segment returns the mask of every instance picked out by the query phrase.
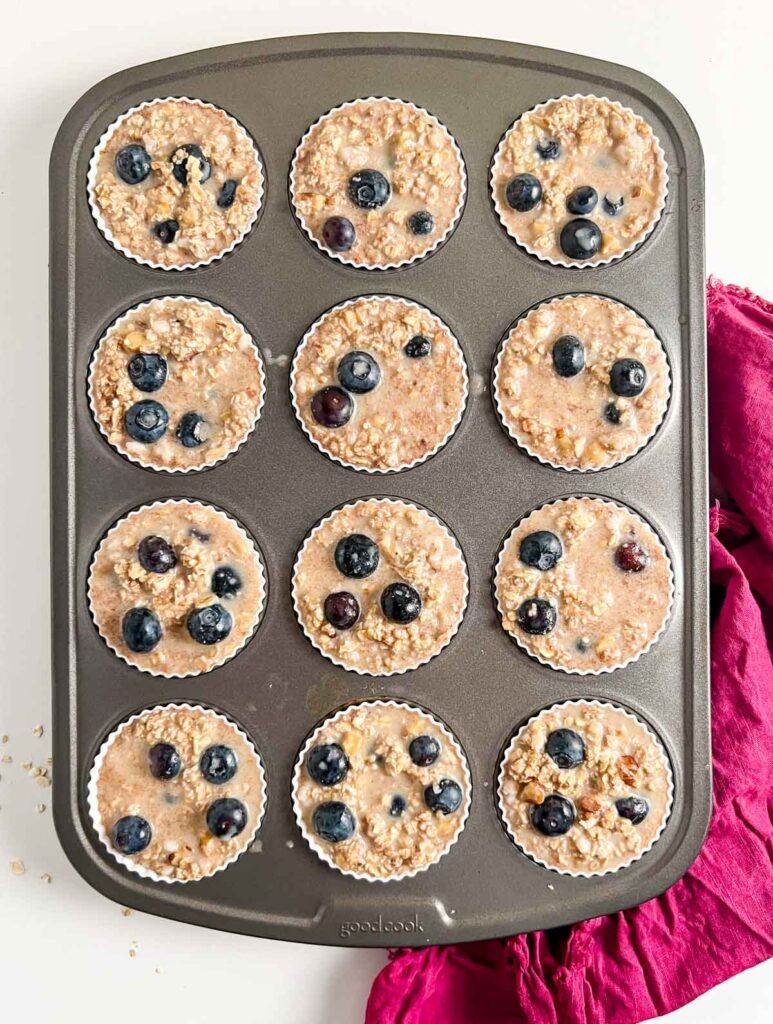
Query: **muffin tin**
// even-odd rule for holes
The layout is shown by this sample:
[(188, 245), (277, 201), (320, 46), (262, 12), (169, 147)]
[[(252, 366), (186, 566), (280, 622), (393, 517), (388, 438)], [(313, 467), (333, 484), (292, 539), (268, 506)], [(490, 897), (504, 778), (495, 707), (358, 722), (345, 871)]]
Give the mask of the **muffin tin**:
[[(328, 944), (391, 946), (465, 941), (560, 925), (633, 905), (656, 895), (684, 874), (700, 848), (710, 814), (703, 225), (703, 168), (700, 144), (685, 110), (663, 87), (635, 71), (587, 58), (503, 42), (440, 36), (374, 34), (303, 37), (248, 43), (180, 56), (120, 73), (95, 86), (72, 109), (58, 133), (51, 160), (52, 484), (55, 821), (62, 844), (77, 870), (98, 890), (125, 905), (190, 922), (249, 934)], [(450, 854), (417, 877), (376, 886), (331, 870), (307, 847), (294, 820), (289, 787), (296, 754), (315, 723), (351, 700), (392, 697), (425, 707), (453, 730), (469, 759), (474, 793), (469, 820)], [(545, 667), (518, 650), (498, 622), (491, 592), (492, 568), (503, 537), (525, 513), (551, 499), (579, 492), (625, 502), (651, 522), (672, 554), (676, 600), (670, 624), (654, 648), (634, 664), (592, 680)], [(139, 709), (170, 701), (201, 703), (233, 718), (253, 739), (266, 767), (269, 802), (252, 850), (225, 871), (192, 885), (159, 885), (116, 866), (88, 822), (87, 780), (94, 757), (111, 728)], [(254, 536), (265, 557), (270, 594), (262, 626), (251, 644), (222, 668), (192, 679), (156, 679), (118, 660), (99, 637), (88, 612), (86, 581), (91, 557), (105, 530), (131, 508), (157, 499), (186, 497), (211, 502), (236, 516)], [(595, 292), (626, 302), (648, 321), (666, 346), (674, 382), (669, 410), (656, 438), (628, 462), (597, 474), (570, 474), (533, 461), (511, 443), (497, 420), (489, 391), (492, 361), (501, 338), (515, 318), (539, 301), (576, 290)], [(308, 324), (337, 303), (377, 291), (422, 303), (443, 319), (461, 342), (471, 373), (471, 396), (460, 427), (443, 451), (409, 471), (374, 478), (333, 463), (311, 445), (295, 421), (289, 394), (289, 361)], [(289, 586), (295, 551), (314, 524), (340, 503), (375, 494), (406, 499), (433, 509), (456, 534), (469, 565), (471, 590), (466, 617), (450, 645), (427, 665), (389, 680), (363, 676), (332, 666), (307, 642), (294, 617)], [(265, 355), (267, 399), (257, 429), (239, 452), (207, 472), (176, 476), (131, 465), (105, 443), (89, 411), (86, 383), (91, 352), (108, 324), (138, 302), (166, 294), (193, 295), (221, 305), (245, 324)], [(675, 805), (665, 832), (648, 854), (626, 870), (593, 879), (565, 877), (538, 866), (513, 847), (496, 812), (496, 780), (501, 754), (515, 729), (547, 704), (584, 696), (618, 703), (638, 714), (662, 739), (674, 768)], [(670, 184), (664, 216), (641, 248), (608, 266), (584, 270), (551, 266), (527, 254), (500, 228), (488, 190), (489, 163), (502, 135), (519, 113), (551, 97), (581, 92), (609, 96), (645, 116), (667, 153)], [(287, 177), (297, 142), (321, 113), (347, 100), (372, 95), (399, 96), (435, 113), (459, 142), (468, 172), (468, 198), (460, 223), (446, 244), (421, 264), (390, 271), (356, 270), (326, 257), (300, 231), (288, 202)], [(228, 256), (197, 271), (153, 270), (125, 258), (102, 237), (87, 206), (86, 179), (90, 155), (106, 126), (128, 108), (156, 96), (195, 96), (223, 107), (244, 125), (259, 145), (267, 173), (263, 215), (244, 243)]]

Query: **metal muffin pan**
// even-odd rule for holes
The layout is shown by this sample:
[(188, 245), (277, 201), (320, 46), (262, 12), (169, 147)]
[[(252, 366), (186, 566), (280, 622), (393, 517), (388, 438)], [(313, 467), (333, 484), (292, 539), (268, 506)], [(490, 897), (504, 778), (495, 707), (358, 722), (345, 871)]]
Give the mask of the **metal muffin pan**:
[[(341, 945), (410, 945), (466, 941), (561, 925), (637, 904), (663, 891), (684, 873), (701, 847), (711, 805), (708, 676), (703, 171), (700, 143), (685, 110), (662, 86), (635, 71), (583, 57), (497, 41), (442, 36), (357, 34), (302, 37), (247, 43), (180, 56), (119, 73), (91, 89), (70, 111), (57, 136), (51, 160), (51, 254), (54, 810), (58, 835), (75, 868), (98, 890), (122, 904), (176, 919), (259, 936)], [(293, 818), (289, 783), (296, 754), (314, 723), (348, 701), (384, 696), (416, 702), (445, 721), (467, 751), (474, 784), (471, 814), (457, 845), (433, 868), (405, 881), (374, 885), (333, 872), (305, 845)], [(674, 559), (676, 598), (670, 625), (656, 646), (633, 665), (594, 679), (553, 671), (522, 654), (499, 625), (491, 594), (491, 571), (503, 535), (534, 506), (573, 493), (599, 494), (629, 504), (657, 528)], [(86, 782), (93, 757), (110, 728), (139, 708), (169, 701), (199, 702), (231, 716), (254, 739), (266, 767), (269, 797), (257, 845), (228, 870), (193, 885), (158, 885), (123, 870), (102, 849), (87, 817)], [(254, 535), (265, 557), (271, 594), (260, 631), (238, 656), (208, 675), (182, 680), (152, 678), (117, 659), (99, 637), (89, 615), (85, 591), (89, 561), (103, 533), (118, 517), (137, 505), (168, 497), (200, 498), (230, 511)], [(571, 474), (539, 464), (514, 447), (496, 419), (489, 386), (492, 361), (503, 333), (517, 316), (541, 300), (572, 291), (598, 292), (632, 305), (664, 341), (673, 374), (673, 394), (664, 423), (650, 445), (626, 463), (596, 474)], [(376, 291), (419, 301), (447, 322), (463, 346), (473, 379), (469, 404), (457, 433), (439, 454), (408, 472), (375, 478), (334, 464), (307, 441), (291, 410), (288, 361), (309, 323), (336, 303)], [(292, 613), (290, 581), (294, 553), (312, 525), (341, 502), (377, 493), (427, 505), (451, 527), (466, 555), (472, 590), (465, 620), (449, 647), (425, 666), (391, 679), (374, 679), (336, 668), (307, 642)], [(258, 428), (240, 452), (211, 470), (182, 476), (147, 471), (122, 459), (102, 438), (89, 412), (86, 383), (90, 354), (106, 326), (131, 305), (164, 293), (198, 296), (223, 306), (244, 323), (261, 347), (267, 366), (267, 398)], [(499, 757), (514, 728), (547, 704), (581, 696), (619, 702), (645, 719), (660, 735), (673, 762), (676, 795), (672, 818), (657, 845), (631, 868), (591, 880), (548, 872), (519, 852), (505, 835), (494, 802)], [(608, 266), (589, 270), (555, 268), (528, 255), (505, 234), (493, 210), (488, 185), (490, 157), (516, 115), (544, 99), (578, 91), (608, 95), (649, 120), (666, 152), (671, 183), (665, 213), (651, 237), (633, 254)], [(138, 265), (112, 248), (99, 233), (86, 203), (86, 172), (92, 149), (107, 125), (124, 110), (148, 98), (171, 95), (199, 97), (221, 106), (245, 125), (260, 146), (267, 172), (265, 206), (256, 229), (230, 256), (197, 271), (167, 272)], [(439, 251), (418, 265), (392, 271), (357, 271), (325, 256), (301, 233), (288, 203), (287, 176), (297, 141), (321, 113), (349, 98), (394, 95), (429, 109), (446, 124), (461, 146), (469, 177), (467, 205), (455, 233)]]

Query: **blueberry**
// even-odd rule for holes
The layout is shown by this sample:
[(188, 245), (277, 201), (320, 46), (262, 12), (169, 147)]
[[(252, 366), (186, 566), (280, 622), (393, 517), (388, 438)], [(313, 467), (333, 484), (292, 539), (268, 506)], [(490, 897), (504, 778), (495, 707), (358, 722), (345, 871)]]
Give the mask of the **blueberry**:
[(364, 169), (353, 174), (349, 180), (348, 187), (348, 195), (352, 202), (360, 208), (370, 210), (384, 206), (390, 198), (391, 188), (388, 180), (381, 172), (371, 169)]
[(187, 448), (197, 448), (209, 439), (209, 427), (203, 416), (197, 412), (191, 411), (183, 414), (177, 426), (176, 435), (181, 444)]
[(531, 812), (532, 824), (536, 830), (547, 836), (557, 836), (566, 834), (573, 825), (575, 818), (575, 810), (571, 801), (557, 794), (550, 794), (545, 799), (542, 804), (534, 805)]
[(198, 643), (205, 645), (213, 645), (222, 641), (230, 634), (233, 623), (230, 613), (220, 604), (214, 604), (195, 609), (189, 614), (187, 621), (187, 629), (192, 639)]
[(635, 397), (642, 393), (647, 383), (647, 374), (644, 365), (638, 360), (626, 358), (615, 362), (610, 371), (610, 387), (615, 394), (622, 397)]
[(139, 184), (147, 178), (151, 170), (151, 158), (147, 151), (140, 144), (130, 144), (119, 151), (115, 157), (115, 169), (121, 180), (130, 185)]
[(369, 353), (362, 351), (353, 351), (344, 356), (338, 365), (337, 374), (341, 386), (348, 391), (357, 394), (370, 392), (378, 385), (381, 379), (381, 371), (378, 363)]
[(307, 770), (311, 778), (320, 785), (328, 787), (336, 785), (344, 779), (349, 769), (350, 765), (343, 748), (335, 743), (325, 743), (312, 748), (307, 755), (306, 764)]
[(589, 637), (581, 637), (577, 639), (575, 644), (576, 650), (580, 653), (587, 653), (590, 648), (591, 644)]
[(381, 604), (382, 610), (387, 619), (398, 624), (407, 624), (413, 622), (421, 613), (422, 601), (418, 592), (413, 587), (401, 582), (388, 585), (381, 594)]
[(567, 198), (566, 203), (567, 210), (571, 213), (576, 215), (585, 216), (591, 213), (596, 207), (598, 200), (598, 194), (595, 189), (590, 186), (580, 186), (572, 191)]
[(164, 742), (158, 742), (151, 747), (148, 755), (150, 772), (156, 779), (168, 780), (178, 777), (182, 767), (182, 761), (178, 750), (171, 744)]
[(435, 220), (432, 214), (428, 211), (422, 210), (411, 215), (409, 222), (410, 229), (413, 234), (419, 236), (423, 236), (431, 234), (435, 229)]
[(201, 773), (207, 782), (217, 785), (221, 785), (231, 780), (237, 772), (238, 764), (236, 753), (229, 747), (220, 743), (207, 748), (201, 756), (199, 765)]
[(112, 832), (113, 845), (122, 853), (128, 855), (138, 854), (148, 847), (152, 837), (151, 827), (147, 820), (137, 815), (129, 815), (118, 820), (113, 827)]
[(155, 353), (141, 353), (134, 356), (129, 360), (127, 368), (131, 382), (139, 390), (145, 392), (154, 392), (158, 390), (165, 384), (167, 376), (167, 363), (162, 355)]
[(343, 591), (330, 594), (324, 600), (324, 615), (327, 622), (338, 630), (347, 630), (353, 627), (359, 619), (360, 613), (360, 607), (356, 598), (350, 592)]
[(142, 443), (152, 443), (158, 440), (165, 434), (168, 424), (168, 413), (164, 406), (153, 400), (142, 400), (129, 408), (125, 415), (125, 428), (130, 437)]
[(424, 798), (426, 806), (435, 813), (439, 813), (445, 816), (458, 810), (462, 802), (462, 790), (458, 783), (452, 780), (445, 778), (436, 783), (428, 785), (424, 791)]
[(409, 754), (412, 762), (416, 765), (422, 767), (433, 765), (440, 755), (440, 744), (435, 737), (428, 735), (420, 735), (413, 738), (409, 745)]
[(240, 800), (233, 798), (221, 798), (214, 801), (207, 810), (206, 821), (209, 832), (215, 837), (226, 840), (238, 836), (246, 826), (248, 818), (247, 808)]
[(622, 195), (615, 197), (611, 197), (608, 195), (603, 196), (602, 206), (604, 211), (607, 215), (612, 217), (617, 216), (624, 206), (624, 198)]
[(222, 185), (216, 201), (219, 208), (224, 209), (228, 209), (233, 205), (237, 188), (239, 183), (233, 179), (227, 179)]
[(167, 220), (159, 222), (154, 226), (153, 231), (157, 238), (165, 245), (170, 244), (174, 239), (179, 229), (179, 222), (173, 219), (167, 219)]
[(375, 542), (365, 535), (355, 533), (342, 538), (336, 545), (334, 556), (336, 566), (343, 575), (353, 579), (363, 579), (372, 575), (378, 567), (380, 558), (379, 549)]
[(152, 650), (162, 638), (163, 632), (160, 621), (152, 610), (142, 607), (135, 607), (126, 612), (122, 621), (122, 632), (123, 640), (127, 648), (134, 653), (146, 653)]
[(620, 816), (630, 821), (632, 824), (637, 825), (644, 821), (648, 814), (649, 810), (649, 804), (644, 798), (637, 796), (629, 796), (615, 801), (615, 806)]
[(519, 551), (520, 560), (526, 565), (544, 571), (552, 569), (563, 556), (563, 548), (560, 540), (557, 535), (549, 531), (542, 530), (529, 534), (522, 540)]
[(431, 341), (422, 335), (416, 335), (408, 341), (404, 347), (404, 352), (407, 357), (414, 359), (427, 357), (430, 354), (432, 347)]
[(649, 556), (647, 551), (639, 544), (632, 539), (621, 544), (617, 549), (615, 553), (615, 562), (620, 569), (626, 572), (632, 572), (637, 573), (643, 571), (649, 563)]
[(211, 174), (211, 164), (198, 145), (190, 143), (179, 147), (172, 156), (173, 174), (177, 181), (184, 186), (188, 185), (189, 163), (190, 158), (198, 160), (200, 167), (200, 176), (199, 181), (202, 185), (208, 180)]
[(620, 410), (614, 402), (610, 402), (605, 407), (603, 411), (604, 418), (610, 423), (617, 426), (620, 422)]
[(582, 737), (576, 732), (567, 728), (559, 728), (548, 735), (545, 748), (546, 752), (559, 768), (564, 769), (576, 768), (585, 760), (585, 747)]
[(602, 242), (602, 234), (598, 226), (592, 221), (585, 218), (577, 218), (567, 222), (562, 229), (560, 235), (560, 248), (568, 258), (579, 261), (590, 259), (599, 252)]
[(538, 179), (529, 173), (520, 173), (510, 180), (506, 189), (506, 199), (509, 206), (517, 212), (528, 212), (535, 208), (542, 198), (542, 186)]
[(218, 566), (213, 573), (211, 583), (211, 590), (218, 598), (231, 598), (236, 596), (242, 588), (242, 580), (238, 573), (230, 566)]
[(341, 216), (332, 216), (323, 225), (322, 234), (325, 245), (334, 252), (342, 252), (350, 250), (356, 242), (356, 232), (353, 224), (349, 219)]
[(323, 839), (332, 843), (336, 843), (350, 839), (354, 834), (356, 827), (354, 816), (351, 811), (344, 803), (337, 801), (321, 803), (315, 809), (312, 816), (312, 826), (315, 832)]
[(556, 373), (563, 378), (570, 378), (581, 372), (585, 365), (585, 352), (583, 344), (577, 337), (570, 335), (563, 335), (553, 344), (552, 355), (553, 363)]
[(355, 406), (353, 401), (349, 394), (341, 388), (333, 386), (328, 386), (317, 392), (311, 399), (311, 411), (314, 418), (320, 425), (331, 428), (340, 428), (348, 422), (353, 414)]
[(165, 539), (158, 536), (147, 536), (141, 540), (137, 550), (139, 561), (143, 568), (150, 572), (162, 574), (168, 572), (177, 565), (177, 557), (173, 548)]
[(548, 600), (533, 598), (523, 602), (518, 609), (517, 616), (521, 629), (532, 635), (544, 635), (550, 633), (556, 625), (557, 615), (555, 607)]
[(395, 817), (401, 817), (407, 806), (406, 800), (400, 795), (395, 795), (392, 799), (389, 812), (390, 816)]
[(554, 160), (560, 157), (562, 150), (559, 141), (553, 138), (546, 138), (539, 141), (536, 146), (536, 151), (543, 160)]

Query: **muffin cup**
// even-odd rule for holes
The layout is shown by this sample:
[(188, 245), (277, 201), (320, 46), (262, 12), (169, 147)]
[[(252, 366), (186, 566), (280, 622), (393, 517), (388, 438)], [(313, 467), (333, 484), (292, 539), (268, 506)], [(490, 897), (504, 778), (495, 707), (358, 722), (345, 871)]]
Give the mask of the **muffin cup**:
[(652, 233), (659, 222), (665, 207), (668, 191), (668, 167), (663, 149), (657, 136), (653, 133), (654, 146), (662, 165), (663, 172), (660, 190), (657, 194), (654, 213), (646, 229), (632, 244), (613, 256), (595, 262), (570, 260), (566, 258), (558, 259), (540, 253), (519, 237), (515, 230), (509, 227), (503, 218), (505, 211), (496, 193), (495, 178), (499, 164), (499, 159), (508, 136), (518, 121), (527, 114), (541, 113), (551, 104), (567, 100), (591, 99), (606, 103), (622, 112), (629, 113), (643, 121), (646, 120), (632, 110), (615, 100), (593, 94), (576, 93), (571, 95), (564, 94), (531, 107), (516, 118), (502, 136), (492, 159), (489, 175), (489, 186), (493, 205), (502, 228), (526, 252), (542, 261), (552, 265), (567, 268), (593, 269), (608, 265), (622, 259), (640, 247)]
[[(472, 796), (472, 781), (466, 756), (459, 742), (442, 721), (424, 709), (405, 701), (385, 697), (378, 699), (354, 702), (340, 709), (317, 724), (307, 738), (300, 750), (296, 760), (291, 780), (293, 809), (299, 830), (314, 853), (325, 863), (342, 874), (356, 879), (374, 883), (383, 883), (401, 881), (412, 878), (437, 864), (451, 849), (463, 831), (468, 819)], [(324, 726), (337, 721), (355, 707), (368, 709), (381, 707), (406, 708), (418, 713), (442, 733), (445, 740), (457, 755), (462, 766), (466, 792), (463, 810), (456, 830), (447, 846), (429, 863), (403, 873), (386, 877), (377, 877), (343, 868), (337, 865), (319, 839), (307, 830), (303, 816), (303, 810), (297, 798), (297, 792), (307, 754), (314, 744), (319, 732)]]
[[(224, 308), (197, 297), (178, 295), (163, 295), (140, 303), (128, 309), (109, 325), (100, 338), (90, 358), (87, 382), (87, 395), (91, 414), (98, 429), (109, 446), (129, 461), (147, 470), (174, 475), (181, 475), (203, 471), (227, 461), (245, 445), (254, 432), (264, 408), (266, 389), (266, 366), (259, 347), (244, 325)], [(163, 301), (190, 303), (213, 311), (234, 325), (254, 347), (261, 375), (261, 391), (253, 420), (248, 430), (235, 444), (232, 450), (226, 454), (194, 466), (178, 467), (164, 467), (142, 459), (131, 453), (123, 444), (111, 442), (107, 433), (97, 414), (94, 389), (95, 385), (97, 359), (102, 347), (115, 330), (137, 313)]]
[[(179, 96), (158, 98), (141, 103), (124, 112), (109, 125), (100, 137), (89, 162), (87, 174), (87, 196), (90, 209), (99, 230), (112, 247), (133, 261), (153, 269), (169, 271), (191, 270), (206, 266), (220, 259), (237, 248), (252, 231), (262, 210), (265, 191), (266, 174), (262, 156), (256, 142), (234, 117), (216, 105), (194, 98)], [(151, 106), (172, 101), (185, 102), (207, 109), (218, 111), (231, 122), (237, 135), (249, 141), (255, 152), (260, 172), (256, 207), (253, 216), (234, 241), (218, 253), (205, 259), (178, 264), (160, 264), (134, 253), (118, 242), (108, 227), (95, 200), (98, 161), (104, 148), (119, 125), (132, 115)]]
[[(268, 597), (268, 583), (263, 556), (256, 542), (239, 521), (228, 513), (208, 502), (189, 498), (171, 498), (141, 505), (124, 514), (106, 531), (95, 550), (90, 563), (86, 586), (88, 606), (94, 626), (107, 647), (119, 658), (132, 667), (151, 676), (168, 679), (177, 679), (190, 678), (208, 674), (234, 658), (243, 651), (255, 634), (262, 620)], [(92, 578), (98, 554), (109, 537), (125, 522), (137, 515), (150, 509), (170, 506), (171, 505), (204, 506), (236, 527), (255, 554), (255, 565), (259, 573), (263, 594), (262, 602), (256, 613), (251, 629), (237, 648), (214, 663), (204, 671), (191, 671), (180, 673), (165, 672), (141, 666), (132, 661), (112, 644), (98, 624), (92, 597)]]
[[(674, 790), (674, 780), (670, 759), (662, 742), (647, 723), (620, 705), (611, 702), (594, 699), (565, 700), (545, 708), (527, 720), (514, 734), (501, 756), (496, 779), (497, 791), (497, 806), (502, 826), (517, 849), (535, 863), (553, 872), (575, 878), (591, 878), (616, 873), (627, 868), (640, 859), (654, 847), (667, 825), (673, 808)], [(657, 832), (650, 842), (625, 864), (615, 867), (597, 871), (573, 870), (558, 867), (548, 863), (525, 849), (519, 842), (508, 821), (502, 792), (505, 779), (505, 765), (519, 740), (530, 725), (549, 713), (558, 709), (578, 707), (579, 706), (612, 709), (623, 714), (645, 730), (661, 755), (667, 779), (667, 805), (663, 820)]]
[[(303, 633), (314, 649), (334, 664), (358, 675), (373, 678), (388, 678), (402, 675), (431, 661), (445, 650), (456, 636), (466, 613), (469, 599), (469, 573), (462, 549), (458, 541), (447, 525), (434, 513), (418, 504), (400, 499), (371, 496), (340, 504), (318, 521), (303, 541), (294, 559), (291, 581), (291, 587), (293, 606), (298, 623)], [(296, 586), (296, 576), (299, 563), (311, 540), (338, 512), (346, 508), (367, 504), (374, 501), (411, 509), (418, 509), (428, 515), (450, 538), (456, 550), (465, 573), (464, 605), (449, 637), (437, 651), (403, 668), (387, 672), (374, 673), (349, 664), (323, 650), (307, 630), (302, 618)]]
[[(448, 128), (436, 117), (424, 108), (410, 102), (396, 98), (370, 96), (349, 101), (330, 109), (309, 126), (296, 147), (290, 169), (289, 180), (289, 193), (293, 212), (301, 228), (312, 244), (327, 256), (351, 267), (368, 270), (390, 270), (409, 266), (426, 259), (437, 251), (455, 231), (463, 211), (467, 195), (467, 178), (466, 167), (458, 144)], [(458, 163), (460, 174), (460, 194), (449, 225), (445, 232), (437, 239), (434, 245), (422, 254), (395, 262), (384, 262), (374, 263), (360, 262), (348, 257), (345, 252), (336, 252), (326, 246), (322, 240), (316, 238), (305, 218), (298, 210), (295, 198), (296, 183), (295, 179), (297, 159), (304, 144), (315, 128), (340, 111), (362, 103), (384, 103), (382, 102), (398, 103), (409, 109), (426, 117), (445, 134), (451, 144)]]
[[(383, 294), (368, 294), (350, 299), (327, 310), (318, 317), (306, 331), (297, 346), (292, 361), (290, 375), (290, 398), (297, 421), (309, 441), (324, 455), (332, 461), (349, 469), (374, 475), (385, 475), (397, 473), (413, 468), (424, 463), (436, 455), (447, 445), (458, 429), (466, 410), (469, 399), (470, 379), (466, 357), (456, 337), (448, 326), (436, 313), (418, 303), (399, 296)], [(419, 311), (424, 315), (428, 315), (440, 326), (447, 331), (457, 346), (462, 362), (464, 381), (464, 391), (458, 414), (449, 430), (436, 446), (421, 457), (394, 467), (385, 468), (356, 465), (331, 452), (318, 440), (310, 432), (303, 418), (296, 396), (297, 369), (300, 355), (314, 333), (328, 317), (357, 303), (362, 299), (377, 300), (387, 300)]]
[[(103, 742), (95, 758), (89, 774), (87, 786), (87, 805), (91, 824), (101, 843), (112, 857), (125, 868), (141, 877), (157, 882), (186, 884), (210, 877), (224, 870), (247, 852), (261, 826), (267, 802), (266, 774), (262, 760), (253, 742), (237, 724), (225, 716), (205, 707), (183, 703), (169, 703), (147, 708), (132, 715), (114, 728)], [(206, 875), (199, 879), (177, 879), (161, 875), (117, 851), (110, 840), (99, 813), (97, 791), (97, 782), (107, 753), (116, 738), (131, 724), (155, 712), (169, 709), (203, 713), (227, 724), (236, 731), (254, 755), (258, 766), (261, 783), (261, 795), (254, 822), (248, 841), (243, 848)]]
[[(499, 548), (492, 577), (492, 593), (501, 627), (509, 638), (527, 655), (541, 664), (549, 667), (554, 670), (577, 676), (596, 676), (605, 675), (635, 663), (655, 646), (665, 631), (671, 619), (675, 596), (675, 583), (672, 559), (656, 528), (629, 506), (598, 495), (574, 494), (560, 497), (532, 508), (519, 519), (507, 533)], [(502, 623), (503, 616), (496, 591), (505, 548), (514, 533), (525, 519), (533, 512), (565, 500), (569, 498), (590, 498), (612, 506), (629, 514), (640, 524), (650, 530), (664, 557), (668, 568), (669, 582), (668, 604), (661, 627), (645, 647), (635, 655), (617, 664), (599, 669), (588, 669), (570, 668), (557, 664), (530, 650), (517, 634), (504, 630)]]
[(665, 356), (667, 397), (663, 413), (651, 432), (643, 437), (635, 450), (623, 457), (602, 465), (590, 467), (570, 466), (551, 460), (535, 451), (507, 422), (499, 398), (499, 373), (507, 341), (515, 327), (531, 313), (537, 310), (560, 302), (570, 295), (581, 295), (586, 293), (577, 292), (564, 294), (536, 304), (523, 312), (508, 327), (498, 346), (492, 367), (491, 378), (492, 396), (497, 416), (501, 426), (513, 443), (533, 459), (552, 468), (568, 472), (583, 474), (601, 472), (623, 464), (642, 452), (658, 434), (664, 422), (670, 406), (672, 387), (671, 369), (667, 351), (661, 339), (639, 313), (618, 300), (603, 296), (607, 300), (628, 309), (646, 324), (659, 344)]

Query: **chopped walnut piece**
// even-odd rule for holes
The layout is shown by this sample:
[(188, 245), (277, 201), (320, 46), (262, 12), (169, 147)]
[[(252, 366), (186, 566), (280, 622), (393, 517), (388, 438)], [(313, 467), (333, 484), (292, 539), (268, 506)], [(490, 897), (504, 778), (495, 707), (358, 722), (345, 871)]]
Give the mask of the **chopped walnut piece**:
[(539, 805), (543, 803), (546, 796), (546, 792), (538, 783), (531, 781), (526, 784), (521, 792), (522, 799), (529, 803)]

